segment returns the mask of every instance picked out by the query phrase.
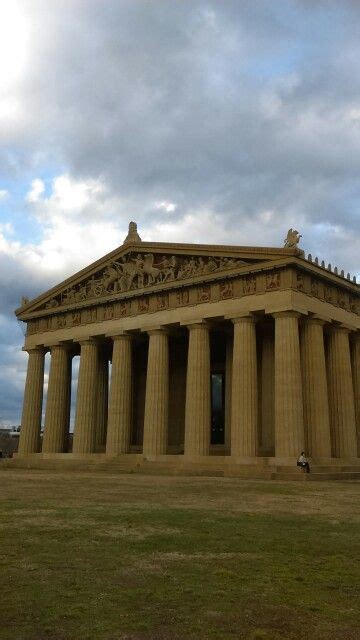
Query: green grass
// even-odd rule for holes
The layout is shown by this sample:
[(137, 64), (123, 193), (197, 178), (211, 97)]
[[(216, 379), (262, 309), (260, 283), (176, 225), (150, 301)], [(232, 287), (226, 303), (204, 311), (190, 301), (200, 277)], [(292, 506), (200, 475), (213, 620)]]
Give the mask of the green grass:
[(282, 639), (353, 640), (360, 638), (360, 534), (360, 483), (268, 483), (233, 479), (183, 478), (13, 471), (0, 471), (1, 525), (0, 587), (1, 597), (0, 638), (8, 640), (80, 640), (219, 639), (278, 640)]

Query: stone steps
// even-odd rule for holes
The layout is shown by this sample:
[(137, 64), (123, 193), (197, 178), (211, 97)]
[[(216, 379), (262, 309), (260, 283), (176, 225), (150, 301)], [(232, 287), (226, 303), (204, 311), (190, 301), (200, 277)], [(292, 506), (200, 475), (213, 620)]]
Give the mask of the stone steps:
[(16, 469), (14, 468), (28, 469), (91, 472), (107, 474), (123, 474), (138, 473), (146, 475), (167, 475), (203, 477), (233, 477), (247, 479), (295, 481), (299, 482), (312, 481), (343, 480), (360, 480), (360, 465), (343, 465), (311, 466), (311, 473), (307, 474), (293, 466), (282, 466), (270, 465), (266, 466), (249, 464), (237, 465), (228, 462), (221, 464), (221, 461), (202, 463), (175, 461), (155, 461), (143, 460), (140, 456), (130, 455), (115, 459), (97, 458), (75, 459), (54, 458), (50, 459), (36, 457), (5, 459), (0, 461), (0, 468)]

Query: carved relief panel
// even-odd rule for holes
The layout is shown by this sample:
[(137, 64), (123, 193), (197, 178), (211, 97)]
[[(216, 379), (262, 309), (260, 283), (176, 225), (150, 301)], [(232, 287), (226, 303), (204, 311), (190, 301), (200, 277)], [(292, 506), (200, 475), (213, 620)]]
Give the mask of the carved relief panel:
[(280, 288), (281, 281), (281, 277), (280, 272), (275, 272), (275, 271), (266, 274), (266, 283), (265, 287), (267, 291), (271, 290), (275, 290)]
[(130, 253), (118, 259), (111, 261), (96, 274), (79, 284), (72, 286), (45, 304), (45, 309), (55, 309), (59, 307), (71, 305), (93, 299), (110, 295), (148, 287), (173, 281), (186, 279), (232, 269), (247, 264), (242, 260), (230, 257), (194, 256), (159, 255), (151, 253)]
[(231, 281), (225, 281), (225, 282), (219, 284), (219, 291), (220, 299), (222, 300), (226, 299), (234, 297), (233, 296), (233, 282)]

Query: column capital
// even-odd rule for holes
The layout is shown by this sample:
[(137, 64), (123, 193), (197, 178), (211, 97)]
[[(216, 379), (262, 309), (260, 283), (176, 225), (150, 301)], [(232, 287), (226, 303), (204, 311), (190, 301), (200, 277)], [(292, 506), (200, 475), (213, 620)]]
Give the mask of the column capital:
[(48, 345), (48, 348), (51, 354), (56, 348), (58, 350), (70, 352), (73, 350), (74, 346), (73, 344), (57, 342), (58, 343), (55, 343)]
[(170, 330), (166, 327), (162, 325), (155, 325), (157, 326), (152, 326), (147, 328), (143, 328), (141, 331), (142, 333), (146, 333), (150, 336), (151, 335), (168, 335)]
[(47, 353), (49, 349), (47, 347), (40, 345), (32, 347), (23, 347), (22, 350), (26, 352), (30, 355), (32, 353), (46, 354)]
[(92, 345), (96, 345), (96, 347), (99, 343), (97, 339), (98, 338), (91, 337), (87, 337), (89, 338), (78, 339), (80, 340), (73, 340), (81, 346)]
[(305, 324), (314, 324), (322, 326), (326, 325), (330, 321), (322, 316), (316, 315), (309, 316), (303, 318)]
[(185, 323), (186, 327), (190, 330), (202, 328), (206, 328), (209, 329), (210, 327), (209, 323), (205, 320), (200, 320), (202, 319), (194, 321), (187, 322)]
[(238, 316), (230, 318), (229, 318), (233, 324), (245, 323), (249, 323), (252, 324), (256, 323), (258, 319), (254, 316), (250, 314), (249, 314), (242, 316)]
[(296, 318), (305, 317), (300, 312), (292, 310), (287, 310), (283, 311), (275, 312), (271, 314), (273, 318), (277, 319), (278, 318)]
[(327, 327), (327, 331), (330, 333), (340, 333), (351, 334), (356, 331), (355, 330), (354, 328), (349, 326), (350, 325), (340, 324), (339, 325), (333, 324), (329, 324)]
[(125, 340), (127, 341), (131, 341), (135, 338), (134, 337), (132, 334), (125, 332), (121, 332), (123, 333), (117, 333), (119, 334), (109, 336), (113, 342), (114, 343)]

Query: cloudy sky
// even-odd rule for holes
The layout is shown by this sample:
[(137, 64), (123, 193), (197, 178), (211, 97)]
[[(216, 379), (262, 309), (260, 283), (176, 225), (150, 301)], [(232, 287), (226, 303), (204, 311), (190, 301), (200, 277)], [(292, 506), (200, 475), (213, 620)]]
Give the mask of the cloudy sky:
[(121, 244), (130, 218), (137, 221), (142, 239), (281, 246), (288, 227), (297, 227), (303, 235), (303, 249), (354, 274), (360, 273), (360, 74), (360, 1), (354, 0), (104, 0), (0, 0), (0, 424), (19, 424), (27, 356), (21, 352), (23, 333), (13, 314), (22, 295), (34, 296)]

